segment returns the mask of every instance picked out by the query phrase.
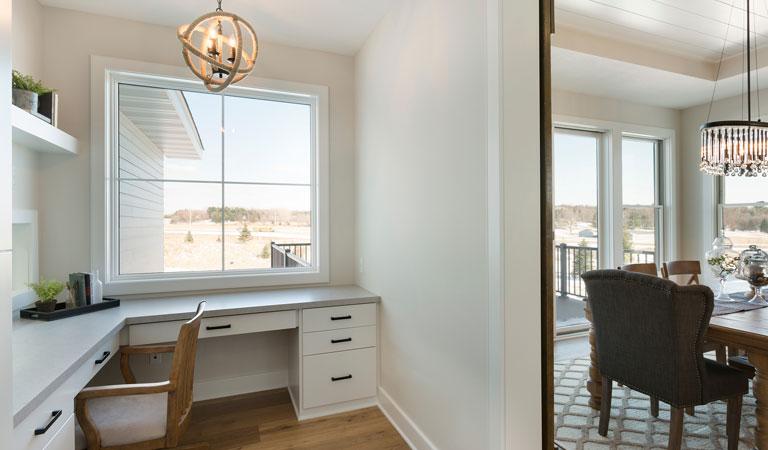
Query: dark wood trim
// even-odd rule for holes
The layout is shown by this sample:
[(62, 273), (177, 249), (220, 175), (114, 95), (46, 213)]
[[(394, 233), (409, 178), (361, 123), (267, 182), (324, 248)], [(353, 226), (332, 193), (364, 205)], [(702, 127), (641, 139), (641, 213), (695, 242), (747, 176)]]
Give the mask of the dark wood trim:
[(540, 59), (539, 63), (540, 83), (540, 212), (541, 300), (542, 382), (542, 440), (544, 449), (551, 449), (555, 446), (554, 437), (554, 304), (553, 232), (552, 147), (551, 69), (551, 35), (554, 31), (554, 0), (539, 0), (539, 47)]

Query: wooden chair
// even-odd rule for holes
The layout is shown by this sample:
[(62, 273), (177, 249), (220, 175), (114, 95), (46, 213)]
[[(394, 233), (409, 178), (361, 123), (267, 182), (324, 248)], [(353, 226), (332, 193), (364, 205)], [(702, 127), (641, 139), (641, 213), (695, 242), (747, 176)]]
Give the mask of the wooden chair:
[(654, 276), (658, 276), (658, 272), (657, 267), (655, 263), (635, 263), (633, 264), (627, 264), (620, 267), (617, 269), (629, 272), (638, 273), (642, 273), (648, 275)]
[[(76, 396), (75, 413), (86, 439), (88, 450), (148, 450), (178, 448), (180, 437), (189, 423), (193, 397), (193, 381), (198, 334), (206, 302), (200, 302), (193, 318), (181, 326), (176, 344), (163, 345), (121, 346), (120, 369), (127, 384), (85, 388)], [(174, 353), (169, 380), (161, 382), (137, 384), (129, 364), (130, 355), (152, 353)], [(193, 448), (207, 448), (207, 444), (200, 444)]]
[(681, 449), (685, 408), (721, 400), (727, 400), (727, 416), (726, 431), (729, 450), (737, 450), (743, 395), (747, 392), (748, 380), (740, 371), (703, 357), (701, 350), (714, 306), (713, 292), (706, 286), (681, 286), (667, 280), (642, 274), (613, 270), (600, 270), (583, 273), (592, 320), (598, 364), (602, 379), (602, 393), (598, 434), (607, 436), (611, 410), (612, 382), (617, 381), (655, 398), (660, 399), (671, 406), (668, 449)]
[(699, 275), (701, 275), (701, 267), (699, 261), (683, 260), (678, 261), (664, 262), (661, 269), (662, 277), (666, 279), (670, 279), (670, 276), (690, 276), (685, 283), (678, 283), (685, 285), (699, 285)]

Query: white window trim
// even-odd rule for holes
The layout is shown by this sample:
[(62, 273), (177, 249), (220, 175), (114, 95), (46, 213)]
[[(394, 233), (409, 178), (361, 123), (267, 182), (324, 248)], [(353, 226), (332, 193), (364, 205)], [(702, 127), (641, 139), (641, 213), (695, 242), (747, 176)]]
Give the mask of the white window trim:
[[(663, 260), (675, 260), (679, 252), (679, 244), (677, 208), (678, 186), (676, 132), (670, 129), (564, 115), (553, 115), (553, 128), (561, 127), (578, 130), (599, 132), (604, 136), (600, 148), (601, 154), (599, 158), (598, 225), (601, 230), (599, 234), (600, 246), (605, 248), (600, 255), (602, 268), (614, 268), (623, 264), (622, 225), (623, 219), (621, 150), (623, 137), (644, 138), (658, 140), (662, 142), (663, 192), (663, 206), (661, 210), (663, 225), (661, 232), (664, 244), (661, 253)], [(613, 250), (609, 256), (608, 243)], [(606, 177), (600, 178), (600, 173), (606, 173)], [(601, 190), (609, 195), (600, 196)]]
[(115, 82), (137, 76), (177, 80), (180, 86), (190, 83), (200, 83), (186, 68), (166, 65), (96, 56), (91, 56), (91, 265), (93, 270), (99, 270), (103, 280), (105, 294), (112, 295), (205, 291), (328, 283), (330, 278), (329, 205), (329, 113), (328, 87), (260, 78), (251, 76), (239, 83), (237, 87), (230, 87), (231, 91), (255, 89), (267, 94), (289, 93), (293, 95), (306, 95), (316, 102), (314, 166), (312, 181), (315, 186), (315, 194), (312, 200), (313, 216), (313, 267), (307, 270), (288, 269), (280, 272), (257, 273), (244, 271), (215, 273), (206, 272), (178, 274), (167, 273), (160, 277), (115, 277), (112, 271), (109, 239), (113, 239), (113, 233), (107, 231), (111, 224), (110, 215), (111, 155), (115, 141), (109, 131), (114, 109), (111, 104)]

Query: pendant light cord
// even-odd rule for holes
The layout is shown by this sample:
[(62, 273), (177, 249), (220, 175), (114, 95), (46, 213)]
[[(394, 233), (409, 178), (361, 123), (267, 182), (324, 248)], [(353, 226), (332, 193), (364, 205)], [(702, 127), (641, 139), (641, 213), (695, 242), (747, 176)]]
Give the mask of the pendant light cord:
[(735, 0), (731, 1), (728, 23), (719, 61), (717, 68), (714, 85), (708, 110), (706, 122), (709, 122), (713, 104), (716, 94), (717, 84), (721, 70), (723, 60), (726, 48), (733, 12)]
[(217, 0), (218, 6), (216, 9), (217, 12), (221, 12), (223, 11), (222, 6), (222, 1), (224, 0)]

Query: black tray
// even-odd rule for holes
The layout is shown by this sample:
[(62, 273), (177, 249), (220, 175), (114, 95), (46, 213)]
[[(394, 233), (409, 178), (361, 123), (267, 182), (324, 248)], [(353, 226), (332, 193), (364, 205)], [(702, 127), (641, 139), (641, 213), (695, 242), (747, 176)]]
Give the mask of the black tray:
[(121, 304), (119, 299), (107, 298), (105, 297), (101, 303), (99, 303), (67, 309), (65, 303), (57, 303), (55, 312), (39, 312), (36, 307), (28, 308), (20, 310), (20, 317), (26, 319), (47, 321), (51, 321), (65, 318), (89, 313), (111, 308), (117, 307)]

